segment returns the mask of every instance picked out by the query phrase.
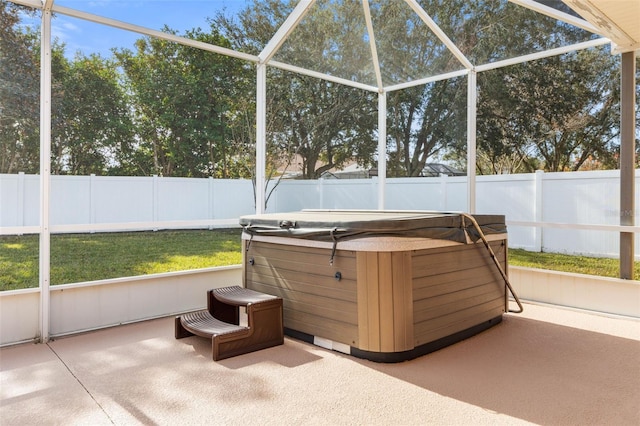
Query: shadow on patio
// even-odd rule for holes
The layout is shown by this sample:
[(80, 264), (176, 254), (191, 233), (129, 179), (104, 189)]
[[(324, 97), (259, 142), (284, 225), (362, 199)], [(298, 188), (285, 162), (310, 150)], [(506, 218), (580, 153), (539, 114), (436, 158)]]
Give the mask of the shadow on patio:
[(286, 338), (284, 345), (217, 362), (211, 361), (210, 341), (196, 337), (176, 341), (173, 336), (173, 318), (164, 318), (60, 339), (45, 345), (23, 345), (0, 349), (1, 387), (0, 423), (4, 425), (45, 424), (319, 424), (508, 424), (524, 423), (553, 424), (640, 424), (640, 322), (527, 304), (523, 315), (505, 315), (502, 323), (476, 336), (449, 347), (411, 361), (395, 364), (377, 364)]

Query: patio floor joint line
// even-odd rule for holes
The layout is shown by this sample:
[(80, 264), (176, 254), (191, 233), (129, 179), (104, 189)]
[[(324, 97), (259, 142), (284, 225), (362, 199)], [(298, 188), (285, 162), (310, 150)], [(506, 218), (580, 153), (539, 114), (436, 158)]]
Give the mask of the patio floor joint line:
[(114, 425), (116, 424), (103, 407), (96, 399), (89, 390), (75, 374), (67, 364), (51, 346), (47, 341), (46, 345), (51, 351), (59, 360), (64, 366), (71, 375), (85, 391), (105, 415), (109, 419), (110, 423)]

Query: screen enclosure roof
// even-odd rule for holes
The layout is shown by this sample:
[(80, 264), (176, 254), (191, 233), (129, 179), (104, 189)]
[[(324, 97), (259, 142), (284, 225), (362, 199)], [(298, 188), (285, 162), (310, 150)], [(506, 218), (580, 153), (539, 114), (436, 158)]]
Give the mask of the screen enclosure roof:
[[(262, 43), (230, 48), (211, 45), (161, 31), (164, 25), (172, 26), (170, 22), (139, 21), (129, 16), (153, 16), (154, 9), (167, 1), (147, 0), (135, 2), (115, 1), (104, 2), (99, 14), (92, 7), (96, 3), (74, 0), (12, 0), (18, 3), (147, 35), (166, 39), (253, 62), (260, 63), (376, 92), (391, 91), (467, 74), (470, 70), (481, 71), (539, 58), (609, 43), (620, 52), (640, 48), (640, 2), (636, 0), (566, 0), (562, 2), (523, 0), (478, 0), (474, 1), (438, 0), (286, 0), (263, 3), (278, 12), (272, 14), (272, 34), (263, 39)], [(224, 0), (200, 1), (203, 15), (213, 17), (218, 13), (228, 13), (229, 2)], [(548, 32), (535, 34), (528, 31), (533, 22)], [(123, 17), (122, 8), (138, 8), (140, 12)], [(489, 41), (502, 34), (507, 43), (498, 44)], [(260, 14), (260, 7), (254, 7), (254, 12)]]

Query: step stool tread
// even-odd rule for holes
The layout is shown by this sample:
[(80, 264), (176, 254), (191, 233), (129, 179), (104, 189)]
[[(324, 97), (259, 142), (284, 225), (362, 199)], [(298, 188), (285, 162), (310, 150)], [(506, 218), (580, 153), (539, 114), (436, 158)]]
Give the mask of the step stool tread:
[(258, 303), (278, 299), (278, 297), (238, 286), (228, 286), (230, 287), (217, 288), (210, 290), (218, 301), (235, 306), (246, 306), (249, 304)]
[(247, 327), (227, 323), (215, 318), (206, 310), (198, 311), (184, 314), (179, 318), (184, 328), (202, 337), (211, 337), (214, 335), (227, 334), (247, 330)]

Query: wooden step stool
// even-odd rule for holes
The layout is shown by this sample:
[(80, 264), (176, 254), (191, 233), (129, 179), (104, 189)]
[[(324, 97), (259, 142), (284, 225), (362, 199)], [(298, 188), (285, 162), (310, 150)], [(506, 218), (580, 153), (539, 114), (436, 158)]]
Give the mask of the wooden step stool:
[[(179, 339), (195, 335), (212, 339), (212, 356), (215, 361), (283, 344), (284, 340), (283, 323), (283, 306), (281, 298), (237, 286), (211, 289), (207, 293), (207, 309), (185, 314), (175, 318), (175, 338)], [(240, 307), (246, 308), (247, 316), (247, 326), (239, 325), (240, 316), (239, 311)]]

